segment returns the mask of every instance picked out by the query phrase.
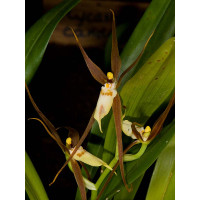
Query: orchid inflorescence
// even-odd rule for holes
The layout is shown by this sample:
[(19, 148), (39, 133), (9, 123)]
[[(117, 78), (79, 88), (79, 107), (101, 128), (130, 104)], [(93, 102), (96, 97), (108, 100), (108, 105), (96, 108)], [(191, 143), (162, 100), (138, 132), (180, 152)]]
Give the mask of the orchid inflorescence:
[[(122, 117), (121, 108), (122, 107), (120, 97), (116, 89), (120, 86), (121, 81), (125, 74), (131, 70), (137, 63), (141, 57), (152, 35), (151, 34), (140, 54), (131, 66), (129, 66), (119, 77), (119, 73), (121, 68), (121, 60), (119, 54), (117, 39), (116, 35), (115, 18), (114, 12), (111, 10), (113, 16), (112, 29), (112, 41), (111, 64), (111, 68), (112, 72), (108, 72), (106, 76), (101, 69), (88, 57), (73, 29), (71, 28), (84, 59), (88, 68), (95, 80), (97, 80), (102, 85), (96, 107), (83, 134), (79, 140), (79, 133), (74, 129), (70, 127), (64, 127), (69, 130), (68, 136), (66, 139), (66, 145), (62, 142), (56, 129), (52, 123), (47, 119), (37, 106), (33, 99), (27, 86), (26, 89), (30, 99), (35, 109), (41, 118), (42, 120), (35, 118), (31, 118), (40, 122), (44, 127), (48, 133), (56, 142), (62, 150), (66, 157), (66, 161), (62, 167), (58, 172), (50, 185), (54, 183), (56, 179), (67, 164), (74, 174), (76, 180), (81, 193), (82, 199), (86, 199), (86, 192), (85, 188), (92, 190), (97, 190), (94, 183), (82, 176), (80, 167), (77, 161), (79, 161), (89, 178), (89, 174), (83, 163), (96, 167), (103, 166), (112, 171), (106, 183), (100, 192), (97, 198), (99, 198), (119, 164), (123, 182), (127, 190), (131, 190), (128, 186), (125, 179), (123, 163), (137, 159), (145, 152), (147, 146), (155, 137), (159, 133), (166, 118), (170, 110), (174, 103), (175, 96), (173, 96), (166, 109), (154, 124), (152, 129), (148, 126), (145, 128), (141, 125), (135, 122), (131, 122), (123, 119), (125, 116)], [(110, 112), (111, 106), (113, 111), (114, 117), (117, 140), (117, 144), (118, 160), (113, 168), (102, 160), (93, 155), (84, 149), (81, 145), (89, 133), (95, 120), (98, 122), (101, 133), (103, 133), (101, 126), (101, 120)], [(124, 151), (123, 148), (122, 137), (121, 132), (135, 140)], [(137, 154), (133, 155), (125, 153), (133, 146), (140, 143), (142, 144), (141, 148)]]

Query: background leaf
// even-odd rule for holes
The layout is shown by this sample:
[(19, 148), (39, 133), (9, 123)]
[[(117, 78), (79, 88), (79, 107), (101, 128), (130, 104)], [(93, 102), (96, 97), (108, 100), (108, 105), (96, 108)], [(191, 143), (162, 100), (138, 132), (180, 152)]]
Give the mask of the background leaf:
[[(169, 14), (167, 10), (169, 6), (171, 1), (175, 1), (173, 0), (165, 0), (161, 1), (157, 0), (153, 0), (145, 12), (140, 21), (137, 25), (133, 33), (129, 39), (121, 54), (122, 64), (122, 66), (121, 73), (129, 67), (136, 59), (142, 50), (147, 40), (152, 33), (157, 29), (159, 29), (157, 33), (155, 32), (152, 38), (152, 41), (154, 37), (154, 44), (148, 44), (147, 49), (149, 45), (150, 46), (149, 55), (146, 56), (146, 59), (153, 54), (155, 50), (159, 48), (161, 44), (171, 37), (173, 36), (174, 32), (163, 30), (165, 29), (159, 28), (159, 27), (164, 25), (162, 21), (162, 19), (165, 15), (168, 16)], [(172, 23), (172, 26), (168, 26), (168, 24), (171, 24), (171, 18), (169, 18), (169, 21), (166, 26), (166, 29), (169, 30), (169, 28), (173, 30), (175, 29), (174, 25)], [(127, 76), (128, 80), (132, 75), (135, 70), (135, 66), (127, 75)], [(121, 88), (127, 80), (127, 79), (124, 79), (121, 84)], [(165, 38), (160, 37), (157, 35), (163, 35), (164, 33), (166, 31)], [(174, 16), (173, 15), (172, 12), (174, 12), (171, 8), (170, 10), (170, 15)], [(140, 61), (141, 63), (144, 58), (143, 55)]]
[(135, 180), (132, 184), (133, 190), (130, 192), (129, 193), (125, 187), (120, 190), (122, 191), (120, 191), (114, 196), (114, 200), (120, 200), (124, 199), (129, 200), (133, 200), (139, 187), (142, 180), (144, 176), (144, 174), (142, 175)]
[(30, 199), (31, 200), (48, 200), (48, 196), (47, 196), (46, 192), (37, 172), (34, 167), (27, 153), (25, 151), (25, 188), (28, 195)]
[(76, 5), (77, 5), (80, 0), (64, 0), (64, 1), (60, 3), (60, 4), (53, 8), (35, 23), (27, 32), (25, 38), (25, 79), (27, 84), (30, 82), (34, 75), (38, 67), (39, 66), (45, 51), (49, 40), (56, 26), (61, 19)]
[(165, 199), (166, 200), (171, 200), (175, 199), (175, 189), (174, 185), (175, 179), (175, 135), (170, 141), (169, 143), (160, 155), (156, 163), (156, 164), (151, 180), (146, 198), (146, 200), (155, 200), (153, 199), (161, 200)]

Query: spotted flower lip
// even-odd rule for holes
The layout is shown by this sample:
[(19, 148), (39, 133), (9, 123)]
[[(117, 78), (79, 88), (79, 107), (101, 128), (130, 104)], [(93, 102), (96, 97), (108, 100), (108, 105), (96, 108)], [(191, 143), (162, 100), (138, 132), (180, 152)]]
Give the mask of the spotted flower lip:
[(101, 90), (98, 101), (97, 100), (97, 105), (95, 110), (94, 117), (97, 121), (99, 125), (100, 130), (102, 133), (101, 123), (101, 119), (105, 117), (109, 112), (112, 106), (113, 102), (113, 100), (117, 94), (116, 85), (115, 83), (105, 83), (104, 86), (101, 87)]

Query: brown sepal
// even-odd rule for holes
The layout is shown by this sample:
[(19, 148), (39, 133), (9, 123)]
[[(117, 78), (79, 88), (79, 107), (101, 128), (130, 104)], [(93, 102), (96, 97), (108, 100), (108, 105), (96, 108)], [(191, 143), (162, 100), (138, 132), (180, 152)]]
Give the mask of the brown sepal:
[(119, 55), (118, 45), (116, 32), (115, 17), (114, 11), (111, 8), (110, 11), (111, 11), (113, 16), (112, 29), (112, 44), (111, 61), (111, 68), (114, 75), (114, 78), (117, 82), (119, 74), (121, 67), (121, 59)]
[[(26, 86), (26, 82), (25, 84), (26, 90), (28, 94), (30, 100), (32, 104), (36, 111), (42, 119), (44, 121), (44, 124), (42, 123), (39, 119), (38, 122), (39, 120), (47, 131), (47, 129), (44, 125), (45, 124), (48, 128), (50, 132), (48, 132), (50, 135), (57, 143), (61, 148), (61, 149), (65, 149), (66, 151), (66, 148), (64, 144), (62, 142), (54, 126), (46, 117), (40, 110), (33, 99), (31, 95), (27, 85)], [(51, 136), (53, 135), (54, 137)]]
[(172, 107), (175, 103), (175, 93), (174, 93), (168, 104), (168, 105), (164, 111), (157, 120), (154, 124), (152, 128), (151, 134), (150, 135), (148, 139), (149, 142), (153, 140), (160, 132), (162, 130), (165, 119), (166, 119), (169, 112)]
[(70, 27), (72, 31), (77, 42), (82, 54), (85, 61), (90, 72), (95, 80), (96, 80), (103, 85), (106, 83), (107, 79), (107, 77), (101, 69), (89, 58), (82, 46), (80, 42), (73, 29)]
[(141, 52), (134, 62), (123, 72), (119, 78), (119, 80), (116, 87), (117, 89), (119, 87), (124, 76), (136, 65), (142, 56), (147, 45), (154, 33), (154, 30), (153, 32), (148, 39), (143, 48)]
[(121, 118), (121, 102), (119, 94), (117, 94), (113, 101), (113, 106), (112, 104), (114, 117), (116, 133), (118, 145), (118, 150), (119, 160), (120, 168), (122, 179), (127, 190), (130, 191), (130, 187), (129, 189), (128, 186), (126, 182), (124, 173), (123, 156), (123, 150), (122, 135)]
[(87, 199), (86, 194), (85, 185), (83, 180), (83, 176), (82, 175), (81, 170), (77, 162), (77, 160), (76, 162), (73, 158), (71, 161), (71, 163), (72, 167), (76, 181), (77, 183), (81, 194), (81, 198), (82, 200), (86, 200)]
[(140, 127), (142, 127), (142, 125), (138, 123), (134, 122), (133, 122), (131, 126), (133, 134), (134, 134), (136, 138), (142, 142), (144, 142), (143, 139), (140, 134), (135, 127), (135, 125), (136, 125)]

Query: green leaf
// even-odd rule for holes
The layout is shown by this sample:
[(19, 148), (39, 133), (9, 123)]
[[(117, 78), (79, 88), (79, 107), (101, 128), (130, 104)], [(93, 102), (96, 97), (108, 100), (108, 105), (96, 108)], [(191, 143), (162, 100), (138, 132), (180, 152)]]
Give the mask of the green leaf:
[(167, 188), (165, 195), (164, 200), (174, 200), (175, 198), (175, 166), (174, 169), (172, 171), (172, 176), (168, 186), (168, 190)]
[(160, 155), (156, 163), (156, 164), (151, 180), (146, 198), (146, 200), (155, 200), (153, 199), (161, 200), (165, 199), (166, 200), (171, 200), (175, 199), (175, 189), (174, 185), (175, 171), (175, 135)]
[[(136, 179), (142, 175), (155, 161), (164, 148), (165, 148), (172, 137), (174, 136), (175, 132), (175, 125), (174, 121), (173, 121), (161, 131), (161, 132), (149, 145), (146, 151), (140, 159), (130, 162), (126, 163), (125, 166), (126, 174), (126, 178), (129, 184), (133, 183)], [(106, 189), (101, 197), (101, 199), (105, 199), (109, 196), (110, 197), (115, 194), (117, 190), (121, 190), (124, 186), (122, 180), (120, 176), (113, 176), (113, 177), (110, 182), (106, 188)], [(120, 173), (119, 168), (116, 173)]]
[(130, 192), (129, 193), (125, 187), (124, 187), (120, 190), (122, 191), (117, 192), (119, 193), (114, 196), (114, 200), (120, 200), (124, 199), (129, 200), (133, 200), (139, 187), (144, 175), (145, 174), (143, 174), (132, 183), (133, 190)]
[(27, 153), (25, 151), (25, 188), (28, 195), (30, 199), (31, 200), (48, 200), (48, 196), (47, 196), (46, 192), (37, 172), (34, 167)]
[[(140, 21), (137, 25), (133, 33), (129, 39), (121, 54), (122, 63), (122, 67), (121, 72), (122, 72), (130, 66), (136, 59), (142, 50), (146, 42), (149, 37), (156, 29), (159, 25), (163, 16), (164, 16), (167, 9), (171, 1), (172, 0), (162, 0), (164, 1), (157, 0), (153, 0), (145, 12)], [(160, 46), (160, 42), (157, 41), (155, 42), (159, 44), (154, 48), (156, 49)], [(121, 88), (126, 81), (126, 80), (123, 80), (121, 84)], [(129, 78), (132, 73), (128, 73)], [(172, 38), (172, 35), (167, 36)], [(131, 71), (132, 72), (134, 71), (134, 67)], [(161, 41), (163, 43), (166, 39)], [(155, 52), (151, 52), (152, 55)], [(159, 40), (158, 37), (157, 40)], [(142, 57), (141, 60), (143, 59)]]
[(49, 40), (55, 28), (58, 23), (73, 7), (77, 5), (80, 0), (65, 0), (52, 9), (47, 13), (32, 26), (27, 32), (25, 38), (25, 79), (27, 84), (30, 82), (34, 75), (37, 70), (37, 69), (40, 64), (47, 46)]
[(163, 16), (156, 29), (145, 51), (141, 60), (137, 66), (134, 72), (141, 67), (152, 54), (162, 45), (165, 41), (174, 36), (175, 32), (175, 2), (176, 1), (172, 0), (171, 1)]
[[(168, 98), (174, 89), (175, 83), (174, 79), (175, 77), (175, 55), (174, 38), (171, 38), (164, 43), (147, 61), (141, 69), (125, 84), (120, 93), (122, 99), (123, 105), (125, 105), (127, 109), (126, 114), (130, 121), (139, 123), (144, 124), (152, 115)], [(114, 125), (114, 120), (112, 115), (107, 131), (104, 146), (103, 160), (108, 163), (112, 160), (115, 152), (116, 140), (116, 135), (113, 129)]]

